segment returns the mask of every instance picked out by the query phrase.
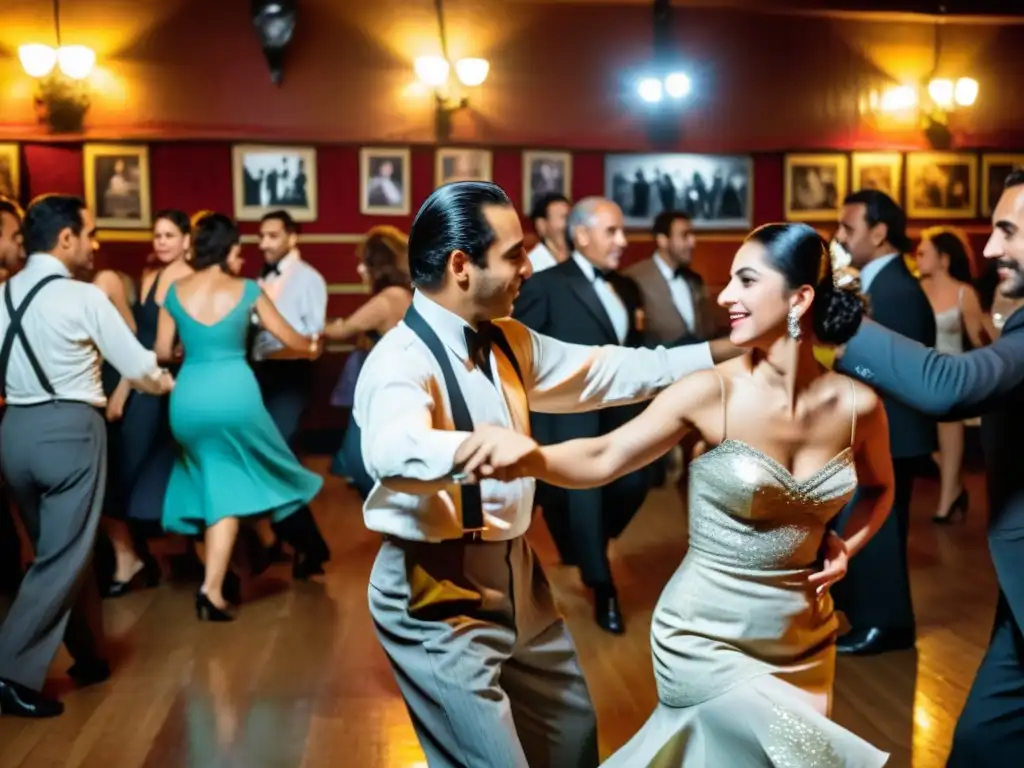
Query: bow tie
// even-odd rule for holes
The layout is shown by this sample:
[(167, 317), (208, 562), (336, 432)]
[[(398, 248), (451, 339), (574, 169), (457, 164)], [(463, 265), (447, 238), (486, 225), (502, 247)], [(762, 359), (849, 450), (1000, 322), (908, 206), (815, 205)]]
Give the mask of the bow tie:
[(265, 278), (272, 274), (275, 275), (280, 275), (280, 269), (277, 263), (272, 264), (268, 263), (265, 263), (262, 269), (261, 273), (261, 277)]
[(690, 269), (685, 266), (678, 266), (674, 271), (674, 278), (687, 279), (690, 273)]
[(596, 268), (594, 270), (594, 281), (601, 280), (608, 281), (611, 274), (612, 274), (613, 270), (603, 271)]
[(468, 356), (473, 362), (489, 379), (493, 380), (490, 364), (490, 354), (492, 342), (491, 332), (493, 327), (490, 322), (479, 323), (479, 329), (475, 331), (467, 326), (464, 330)]

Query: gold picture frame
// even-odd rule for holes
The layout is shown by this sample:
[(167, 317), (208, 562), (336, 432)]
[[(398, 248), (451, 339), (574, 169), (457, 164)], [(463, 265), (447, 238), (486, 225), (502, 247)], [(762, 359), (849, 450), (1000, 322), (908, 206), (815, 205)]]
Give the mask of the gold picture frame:
[(458, 147), (446, 147), (437, 150), (435, 158), (435, 185), (439, 187), (448, 183), (465, 180), (493, 181), (493, 158), (490, 150), (476, 148)]
[(1006, 177), (1014, 168), (1024, 167), (1024, 154), (982, 154), (981, 187), (981, 216), (990, 217), (1003, 190), (1003, 185)]
[(0, 197), (4, 197), (17, 202), (20, 197), (20, 149), (18, 143), (0, 143)]
[(312, 222), (318, 220), (317, 150), (310, 146), (250, 144), (237, 144), (232, 147), (232, 169), (234, 208), (234, 217), (239, 221), (258, 221), (267, 213), (278, 210), (286, 210), (296, 222)]
[(785, 217), (791, 221), (837, 221), (843, 202), (848, 193), (849, 157), (842, 153), (810, 153), (806, 154), (786, 154), (785, 159), (784, 177), (785, 181)]
[(906, 166), (906, 208), (909, 219), (971, 219), (977, 217), (978, 203), (978, 156), (972, 153), (942, 152), (912, 152), (907, 155)]
[(147, 145), (91, 143), (83, 146), (83, 158), (86, 206), (94, 213), (97, 228), (118, 229), (149, 229), (152, 225), (152, 215), (149, 150)]
[(360, 148), (360, 212), (364, 215), (408, 215), (410, 211), (411, 189), (411, 157), (409, 148), (367, 148)]
[(552, 151), (528, 150), (522, 153), (523, 194), (523, 214), (529, 216), (538, 197), (547, 194), (561, 194), (571, 200), (573, 160), (573, 153), (564, 151)]
[(851, 159), (851, 183), (850, 188), (852, 192), (873, 189), (883, 192), (899, 204), (903, 204), (903, 174), (904, 158), (901, 152), (853, 152)]

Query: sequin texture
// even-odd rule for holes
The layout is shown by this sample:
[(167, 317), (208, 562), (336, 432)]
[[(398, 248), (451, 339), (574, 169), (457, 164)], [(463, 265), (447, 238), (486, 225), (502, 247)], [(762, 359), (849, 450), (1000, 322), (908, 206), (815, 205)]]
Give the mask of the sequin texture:
[(836, 751), (827, 735), (818, 728), (793, 713), (778, 706), (773, 706), (774, 719), (769, 728), (771, 743), (765, 747), (773, 768), (842, 768), (846, 763)]

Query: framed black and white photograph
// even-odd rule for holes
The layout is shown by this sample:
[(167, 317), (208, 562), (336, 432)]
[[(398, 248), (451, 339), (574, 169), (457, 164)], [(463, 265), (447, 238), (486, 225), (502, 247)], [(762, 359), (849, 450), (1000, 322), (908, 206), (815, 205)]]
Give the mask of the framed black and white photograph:
[(902, 205), (902, 187), (903, 155), (898, 152), (854, 152), (852, 155), (851, 182), (851, 192), (866, 190), (877, 190), (883, 192)]
[(0, 196), (14, 201), (18, 200), (20, 189), (20, 165), (18, 144), (12, 143), (0, 143)]
[(295, 220), (301, 222), (315, 221), (317, 217), (317, 179), (316, 150), (311, 147), (265, 145), (235, 145), (233, 149), (233, 179), (235, 218), (240, 221), (257, 221), (269, 211), (287, 210)]
[(523, 213), (529, 215), (537, 199), (550, 194), (560, 194), (571, 199), (572, 169), (572, 154), (568, 152), (523, 151)]
[(488, 150), (469, 148), (460, 148), (450, 147), (437, 150), (435, 172), (437, 186), (457, 181), (492, 181), (492, 153)]
[(912, 152), (907, 155), (907, 216), (912, 219), (968, 219), (976, 217), (978, 206), (978, 169), (977, 156), (971, 153), (939, 152)]
[(848, 157), (844, 154), (813, 153), (809, 154), (786, 154), (784, 171), (785, 185), (785, 217), (791, 221), (836, 221), (848, 189)]
[(116, 229), (148, 229), (152, 226), (150, 175), (148, 146), (139, 145), (86, 144), (83, 149), (86, 204), (94, 213), (97, 227)]
[(690, 216), (695, 229), (744, 230), (752, 226), (753, 172), (752, 161), (749, 156), (727, 156), (684, 154), (608, 154), (605, 159), (605, 196), (614, 201), (622, 208), (627, 228), (650, 228), (656, 216), (664, 210), (678, 210)]
[(981, 183), (982, 189), (981, 214), (986, 217), (990, 217), (1003, 192), (1006, 177), (1016, 168), (1024, 168), (1024, 154), (984, 154), (982, 158), (982, 176)]
[(363, 148), (360, 152), (360, 212), (365, 215), (408, 215), (410, 211), (410, 182), (411, 170), (409, 149)]

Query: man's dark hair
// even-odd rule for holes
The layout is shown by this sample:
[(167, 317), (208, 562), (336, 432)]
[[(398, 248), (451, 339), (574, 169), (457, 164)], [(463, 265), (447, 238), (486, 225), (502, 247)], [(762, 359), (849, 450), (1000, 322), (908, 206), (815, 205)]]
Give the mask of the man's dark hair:
[(227, 260), (234, 246), (240, 242), (240, 234), (237, 224), (226, 215), (215, 213), (203, 217), (196, 223), (193, 234), (193, 246), (194, 256), (193, 265), (196, 270), (201, 270), (218, 264), (223, 271), (228, 272)]
[(546, 219), (551, 205), (558, 203), (564, 203), (571, 206), (570, 200), (564, 195), (559, 193), (548, 193), (537, 198), (534, 202), (530, 215), (531, 222), (536, 230), (536, 222), (540, 219)]
[(16, 219), (20, 226), (23, 216), (22, 210), (17, 203), (4, 197), (0, 197), (0, 213), (8, 213)]
[(668, 210), (660, 213), (654, 218), (652, 233), (656, 238), (658, 234), (670, 237), (672, 226), (676, 220), (681, 220), (689, 222), (691, 219), (685, 212)]
[(866, 189), (852, 193), (845, 198), (844, 205), (864, 204), (865, 208), (865, 218), (869, 227), (873, 227), (879, 224), (884, 224), (887, 229), (887, 241), (901, 253), (906, 253), (912, 248), (912, 243), (906, 232), (907, 217), (904, 211), (890, 196), (881, 191), (873, 189)]
[(277, 220), (281, 222), (285, 230), (289, 234), (298, 234), (300, 229), (298, 224), (286, 210), (277, 210), (266, 213), (261, 219), (260, 224), (270, 220)]
[(52, 251), (57, 246), (60, 234), (65, 229), (70, 228), (74, 235), (80, 236), (84, 227), (83, 211), (87, 208), (79, 197), (53, 194), (41, 197), (33, 201), (26, 212), (23, 224), (25, 250), (27, 254)]
[(1024, 185), (1024, 166), (1017, 166), (1008, 175), (1004, 183), (1004, 190), (1012, 188), (1017, 186)]
[(460, 181), (441, 186), (428, 197), (414, 219), (409, 236), (409, 264), (411, 277), (415, 286), (429, 289), (440, 287), (452, 252), (458, 249), (468, 255), (473, 264), (482, 267), (486, 265), (486, 253), (494, 242), (496, 236), (483, 210), (488, 206), (512, 206), (512, 202), (502, 188), (492, 182), (472, 181)]

